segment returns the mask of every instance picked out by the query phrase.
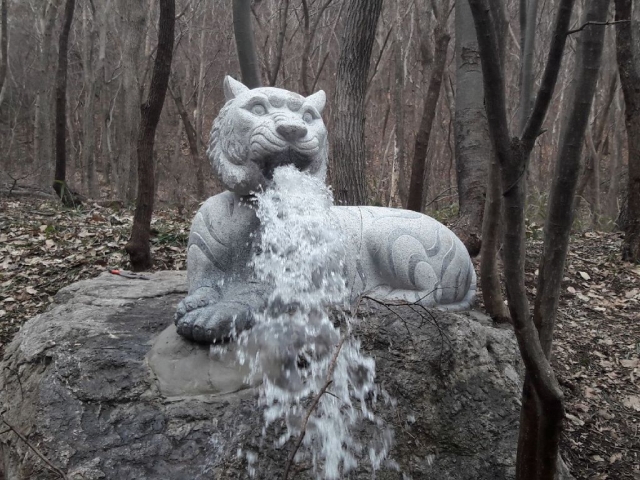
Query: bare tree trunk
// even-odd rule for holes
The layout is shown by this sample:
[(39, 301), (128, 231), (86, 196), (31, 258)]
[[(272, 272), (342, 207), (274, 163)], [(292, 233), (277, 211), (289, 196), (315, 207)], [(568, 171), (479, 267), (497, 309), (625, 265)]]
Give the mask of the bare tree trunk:
[(99, 86), (101, 79), (94, 70), (93, 51), (96, 35), (96, 31), (94, 26), (97, 22), (97, 12), (93, 11), (93, 23), (89, 18), (89, 11), (90, 7), (86, 2), (83, 11), (83, 74), (85, 97), (83, 116), (82, 164), (85, 169), (86, 175), (83, 174), (83, 179), (86, 179), (86, 192), (89, 197), (93, 196), (97, 193), (97, 188), (95, 180), (95, 138), (96, 134), (94, 117), (95, 113), (95, 98), (99, 93)]
[[(485, 103), (491, 136), (500, 168), (503, 194), (504, 250), (505, 278), (510, 312), (521, 353), (527, 372), (523, 397), (523, 412), (527, 411), (534, 417), (537, 410), (537, 418), (529, 418), (530, 422), (521, 421), (516, 478), (520, 480), (530, 478), (550, 480), (555, 476), (561, 428), (564, 415), (563, 396), (530, 313), (524, 279), (525, 245), (525, 173), (528, 160), (545, 117), (555, 88), (560, 68), (574, 0), (560, 0), (550, 49), (540, 88), (530, 115), (520, 138), (511, 138), (507, 114), (504, 70), (488, 0), (469, 0), (478, 36), (485, 88)], [(525, 409), (529, 400), (535, 402), (537, 396), (537, 409)], [(533, 386), (536, 395), (526, 396), (528, 386)], [(534, 460), (523, 469), (521, 462), (523, 458)]]
[(498, 253), (501, 242), (500, 221), (502, 204), (501, 195), (500, 169), (496, 157), (491, 157), (488, 176), (482, 233), (480, 273), (480, 282), (485, 308), (490, 317), (497, 323), (509, 323), (511, 318), (503, 297), (498, 266)]
[(393, 102), (393, 107), (395, 119), (395, 130), (394, 147), (392, 169), (392, 182), (391, 195), (395, 201), (399, 199), (400, 203), (399, 206), (402, 206), (404, 198), (401, 192), (405, 183), (400, 172), (404, 173), (406, 153), (405, 144), (405, 139), (404, 90), (405, 82), (404, 69), (402, 39), (402, 19), (400, 1), (395, 4), (395, 23), (394, 54), (394, 65)]
[(311, 54), (311, 48), (319, 25), (322, 19), (324, 12), (333, 0), (325, 0), (318, 10), (315, 19), (311, 25), (309, 8), (307, 0), (302, 0), (303, 14), (303, 28), (305, 33), (301, 60), (300, 81), (301, 89), (304, 95), (308, 95), (312, 93), (312, 88), (309, 83), (309, 62)]
[[(109, 25), (109, 18), (108, 13), (112, 11), (112, 0), (108, 0), (102, 3), (102, 8), (98, 10), (99, 19), (98, 36), (98, 61), (95, 70), (95, 74), (97, 86), (96, 95), (97, 94), (100, 111), (98, 118), (99, 132), (99, 137), (97, 153), (94, 161), (93, 178), (89, 178), (89, 187), (91, 192), (95, 192), (95, 196), (100, 196), (100, 183), (97, 174), (98, 169), (103, 172), (106, 185), (110, 185), (110, 153), (107, 148), (108, 130), (105, 128), (107, 123), (106, 119), (110, 117), (110, 100), (107, 95), (102, 95), (103, 87), (107, 79), (106, 58), (107, 32)], [(106, 157), (104, 154), (106, 150)]]
[(526, 122), (530, 114), (533, 103), (533, 91), (534, 75), (533, 64), (535, 53), (535, 44), (537, 21), (538, 0), (528, 0), (526, 9), (525, 20), (525, 31), (523, 35), (522, 54), (521, 82), (520, 101), (519, 107), (520, 111), (519, 120), (519, 128), (522, 132), (526, 126)]
[(276, 86), (277, 79), (281, 64), (288, 21), (289, 4), (289, 0), (283, 0), (283, 5), (279, 5), (279, 29), (274, 57), (268, 73), (270, 86)]
[(262, 85), (259, 62), (258, 61), (253, 30), (251, 22), (251, 0), (233, 0), (233, 21), (237, 52), (241, 73), (242, 81), (248, 88), (257, 88)]
[[(613, 127), (611, 146), (612, 144), (612, 149), (611, 154), (612, 162), (609, 175), (610, 181), (606, 196), (606, 215), (610, 221), (615, 221), (618, 216), (619, 207), (618, 204), (618, 198), (620, 191), (620, 175), (622, 168), (622, 151), (621, 147), (622, 139), (621, 130), (617, 118)], [(621, 112), (619, 96), (616, 96), (616, 111)]]
[(42, 38), (39, 55), (39, 75), (38, 90), (36, 96), (34, 130), (34, 158), (39, 164), (38, 184), (50, 185), (52, 170), (52, 156), (53, 148), (51, 122), (52, 103), (51, 90), (52, 85), (51, 78), (51, 56), (52, 36), (57, 16), (60, 0), (50, 0), (43, 5), (42, 28)]
[(139, 134), (138, 128), (141, 124), (140, 115), (140, 109), (142, 88), (139, 76), (143, 44), (143, 36), (145, 24), (145, 9), (143, 3), (139, 1), (120, 0), (120, 8), (124, 14), (124, 23), (126, 30), (123, 57), (123, 91), (124, 111), (120, 118), (124, 134), (122, 139), (123, 149), (118, 176), (120, 180), (118, 187), (119, 194), (124, 197), (126, 202), (132, 202), (136, 197), (137, 173), (138, 172), (136, 151)]
[(197, 134), (184, 105), (179, 90), (169, 85), (169, 91), (173, 99), (179, 114), (184, 125), (184, 129), (187, 136), (191, 157), (197, 172), (196, 179), (196, 188), (198, 199), (204, 199), (204, 180), (201, 167), (202, 161), (199, 154), (199, 148)]
[(439, 99), (443, 75), (446, 64), (447, 52), (450, 36), (446, 29), (448, 11), (442, 11), (440, 20), (435, 30), (436, 43), (433, 64), (427, 94), (424, 101), (421, 123), (416, 136), (407, 205), (407, 209), (421, 212), (423, 204), (423, 195), (426, 158), (433, 124)]
[(152, 265), (152, 261), (150, 249), (150, 225), (153, 211), (155, 183), (153, 152), (156, 130), (164, 104), (170, 76), (175, 34), (175, 0), (160, 0), (160, 12), (158, 28), (158, 44), (149, 91), (148, 99), (141, 107), (141, 120), (137, 147), (138, 161), (138, 192), (131, 237), (125, 248), (130, 257), (132, 268), (136, 271), (149, 269)]
[[(199, 64), (196, 105), (197, 111), (197, 115), (195, 121), (196, 139), (197, 137), (200, 146), (203, 136), (203, 123), (204, 113), (205, 93), (206, 57), (207, 23), (209, 15), (209, 9), (207, 9), (203, 12), (199, 44)], [(199, 166), (197, 173), (200, 177), (203, 177), (201, 166)]]
[(348, 205), (357, 205), (366, 204), (368, 200), (365, 172), (365, 157), (366, 153), (364, 132), (365, 120), (365, 111), (364, 107), (372, 49), (383, 0), (347, 0), (337, 72), (335, 98), (332, 109), (332, 113), (334, 129), (333, 168), (331, 173), (336, 201)]
[[(499, 163), (491, 147), (491, 157), (488, 168), (489, 172), (486, 178), (486, 199), (482, 219), (481, 263), (480, 268), (480, 284), (486, 311), (496, 323), (506, 323), (511, 321), (510, 316), (504, 300), (500, 280), (500, 271), (498, 265), (499, 250), (501, 245), (501, 232), (502, 194)], [(499, 60), (504, 66), (505, 54), (505, 48), (506, 22), (502, 0), (490, 0), (491, 16), (493, 20), (498, 27), (496, 31), (496, 44), (499, 49)], [(484, 109), (484, 97), (482, 104)]]
[[(602, 110), (599, 110), (597, 116), (600, 120), (594, 119), (592, 127), (588, 128), (585, 136), (588, 148), (585, 165), (575, 194), (573, 210), (578, 216), (581, 203), (587, 185), (591, 185), (592, 200), (591, 204), (592, 208), (592, 220), (595, 229), (599, 221), (596, 217), (599, 216), (599, 198), (599, 168), (601, 157), (601, 151), (605, 142), (605, 129), (610, 122), (609, 115), (611, 106), (614, 102), (615, 98), (617, 83), (617, 71), (611, 75), (607, 92)], [(592, 108), (593, 113), (596, 108)]]
[(68, 47), (69, 35), (75, 7), (75, 0), (66, 0), (62, 30), (59, 39), (59, 45), (58, 66), (56, 76), (56, 133), (55, 137), (56, 141), (56, 163), (53, 187), (65, 206), (70, 207), (74, 205), (74, 196), (70, 191), (66, 183), (66, 137), (67, 129), (66, 104), (68, 52)]
[(484, 104), (484, 90), (482, 82), (482, 75), (475, 28), (468, 1), (462, 0), (455, 3), (455, 30), (456, 82), (454, 127), (455, 137), (455, 153), (459, 208), (459, 218), (454, 229), (473, 257), (479, 253), (484, 239), (482, 228), (489, 165), (492, 153)]
[(625, 104), (625, 120), (628, 142), (628, 176), (627, 199), (627, 220), (624, 226), (625, 235), (622, 250), (623, 260), (640, 263), (640, 61), (639, 54), (634, 50), (632, 28), (632, 0), (615, 0), (616, 10), (616, 20), (620, 22), (616, 26), (616, 40), (617, 56), (620, 78)]
[[(604, 43), (604, 30), (601, 26), (589, 25), (580, 34), (577, 55), (577, 77), (573, 86), (573, 92), (568, 98), (567, 115), (559, 150), (550, 194), (549, 205), (544, 232), (544, 248), (540, 263), (536, 298), (534, 308), (533, 320), (538, 330), (541, 345), (546, 358), (550, 359), (555, 322), (574, 213), (572, 208), (579, 175), (582, 149), (592, 103), (595, 93)], [(550, 478), (541, 476), (546, 470), (541, 462), (555, 460), (557, 456), (547, 446), (550, 438), (558, 443), (562, 428), (561, 421), (556, 421), (544, 414), (544, 407), (538, 409), (537, 450), (538, 477), (534, 477), (524, 474), (532, 465), (517, 465), (525, 478)], [(586, 22), (606, 22), (609, 0), (592, 0), (587, 6)], [(535, 405), (535, 398), (530, 398), (531, 406)]]
[(0, 7), (0, 30), (1, 28), (0, 37), (0, 107), (2, 106), (2, 102), (5, 97), (4, 93), (6, 88), (6, 82), (8, 67), (8, 17), (7, 0), (1, 0)]

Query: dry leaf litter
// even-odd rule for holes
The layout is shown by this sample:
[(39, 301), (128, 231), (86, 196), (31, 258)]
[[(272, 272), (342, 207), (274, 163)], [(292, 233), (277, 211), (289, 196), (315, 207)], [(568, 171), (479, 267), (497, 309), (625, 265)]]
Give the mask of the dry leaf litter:
[[(562, 453), (577, 479), (640, 479), (640, 266), (620, 262), (621, 234), (589, 232), (573, 236), (564, 279), (554, 342), (554, 367), (565, 394), (567, 412), (562, 443)], [(64, 209), (52, 202), (0, 198), (0, 353), (26, 320), (46, 309), (59, 289), (78, 280), (93, 277), (109, 268), (128, 268), (128, 258), (124, 250), (132, 223), (132, 210), (91, 205), (79, 210)], [(191, 215), (180, 215), (174, 210), (159, 210), (154, 216), (152, 224), (152, 250), (155, 270), (185, 269), (185, 251)], [(535, 293), (538, 260), (542, 247), (541, 240), (528, 239), (527, 284), (532, 300)]]

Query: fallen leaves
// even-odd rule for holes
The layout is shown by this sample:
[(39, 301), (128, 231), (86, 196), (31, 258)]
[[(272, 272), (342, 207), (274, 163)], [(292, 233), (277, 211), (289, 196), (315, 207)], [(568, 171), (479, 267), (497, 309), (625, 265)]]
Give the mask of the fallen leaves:
[[(561, 293), (554, 344), (554, 368), (565, 393), (566, 409), (562, 452), (576, 478), (593, 479), (627, 479), (640, 480), (640, 322), (640, 267), (620, 261), (621, 235), (589, 231), (588, 234), (572, 236)], [(532, 278), (536, 269), (542, 245), (540, 241), (530, 241), (528, 245), (527, 272)]]
[[(128, 257), (123, 249), (128, 239), (132, 222), (132, 211), (104, 208), (97, 205), (87, 205), (84, 210), (65, 210), (56, 203), (28, 200), (12, 201), (0, 197), (0, 353), (24, 321), (46, 309), (59, 289), (78, 280), (95, 276), (110, 266), (128, 268)], [(152, 252), (156, 269), (184, 269), (185, 257), (190, 218), (180, 218), (174, 211), (158, 211), (152, 223)]]
[(634, 410), (640, 412), (640, 396), (636, 395), (630, 395), (623, 399), (622, 403), (626, 407)]

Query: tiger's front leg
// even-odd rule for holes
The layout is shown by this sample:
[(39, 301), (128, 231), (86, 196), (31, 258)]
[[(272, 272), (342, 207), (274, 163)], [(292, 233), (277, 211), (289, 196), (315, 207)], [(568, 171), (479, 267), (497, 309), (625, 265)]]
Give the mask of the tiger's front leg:
[(254, 280), (248, 265), (251, 258), (253, 234), (259, 225), (252, 207), (229, 191), (208, 199), (195, 216), (190, 234), (187, 259), (189, 294), (178, 306), (175, 318), (178, 334), (195, 341), (205, 343), (213, 343), (229, 339), (252, 326), (254, 315), (264, 307), (268, 293), (268, 288)]

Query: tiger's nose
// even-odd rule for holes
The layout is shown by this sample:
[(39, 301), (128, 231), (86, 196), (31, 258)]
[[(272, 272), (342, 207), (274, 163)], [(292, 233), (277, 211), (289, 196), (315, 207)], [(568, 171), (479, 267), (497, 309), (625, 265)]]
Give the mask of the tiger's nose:
[(296, 124), (279, 124), (276, 129), (277, 133), (285, 139), (289, 141), (295, 141), (300, 139), (307, 135), (307, 129), (305, 126)]

